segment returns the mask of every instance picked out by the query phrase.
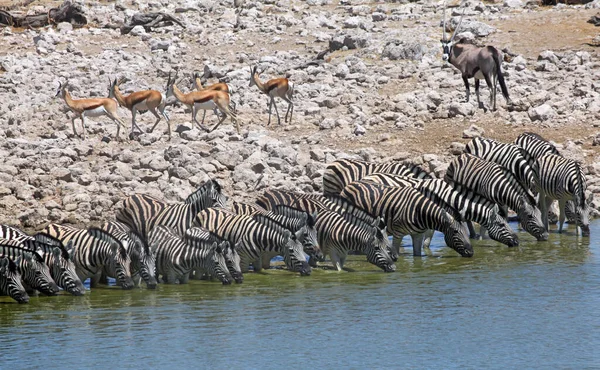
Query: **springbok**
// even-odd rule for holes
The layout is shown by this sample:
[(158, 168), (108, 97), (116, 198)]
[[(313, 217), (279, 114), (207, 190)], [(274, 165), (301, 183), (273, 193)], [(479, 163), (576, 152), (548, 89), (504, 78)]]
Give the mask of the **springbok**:
[[(235, 123), (238, 134), (240, 133), (239, 125), (237, 119), (236, 114), (231, 111), (229, 107), (230, 103), (229, 93), (213, 90), (193, 91), (185, 94), (176, 86), (177, 72), (175, 78), (171, 79), (170, 73), (167, 85), (167, 97), (174, 96), (182, 103), (191, 108), (192, 112), (192, 121), (196, 123), (199, 128), (208, 132), (213, 132), (229, 115), (233, 123)], [(197, 121), (196, 117), (198, 110), (212, 110), (215, 108), (219, 109), (223, 114), (223, 116), (219, 121), (212, 129), (208, 130), (204, 125), (204, 116), (201, 124)]]
[(157, 119), (155, 123), (148, 132), (152, 132), (160, 121), (162, 117), (157, 113), (157, 109), (165, 119), (167, 123), (168, 129), (169, 141), (171, 138), (171, 133), (170, 120), (165, 111), (166, 98), (161, 92), (154, 90), (149, 90), (137, 91), (125, 96), (121, 92), (119, 87), (125, 80), (123, 77), (122, 79), (111, 81), (109, 77), (109, 97), (116, 99), (120, 106), (125, 107), (131, 111), (132, 115), (132, 122), (131, 133), (133, 134), (135, 126), (141, 133), (142, 131), (136, 123), (136, 115), (138, 111), (144, 111), (149, 110)]
[[(215, 83), (208, 86), (204, 87), (202, 83), (202, 80), (198, 72), (194, 72), (191, 76), (192, 89), (194, 89), (197, 91), (213, 90), (226, 92), (231, 96), (232, 91), (230, 89), (227, 83), (221, 82)], [(236, 104), (232, 99), (230, 105), (230, 109), (235, 113), (237, 113)], [(216, 108), (214, 113), (218, 115)], [(204, 114), (207, 112), (205, 110)]]
[(450, 40), (446, 39), (446, 6), (444, 3), (443, 33), (443, 37), (441, 41), (443, 50), (442, 60), (449, 62), (461, 72), (466, 89), (466, 101), (469, 102), (470, 90), (468, 79), (475, 78), (475, 90), (477, 97), (478, 106), (482, 107), (480, 100), (479, 89), (480, 79), (485, 79), (487, 85), (490, 90), (490, 106), (492, 106), (492, 110), (496, 110), (496, 102), (497, 82), (499, 82), (504, 97), (509, 104), (511, 102), (501, 69), (501, 56), (499, 51), (493, 46), (478, 47), (474, 45), (464, 43), (463, 39), (455, 44), (454, 39), (460, 27), (464, 14), (464, 9), (458, 24)]
[(99, 98), (73, 99), (67, 90), (68, 84), (68, 80), (64, 84), (60, 83), (55, 97), (61, 96), (69, 108), (74, 114), (72, 119), (73, 134), (78, 137), (75, 126), (75, 119), (80, 118), (82, 122), (83, 134), (83, 139), (86, 140), (85, 116), (96, 117), (106, 115), (117, 124), (117, 140), (120, 140), (119, 136), (121, 125), (125, 130), (125, 125), (118, 116), (117, 109), (117, 102), (110, 98)]
[(290, 124), (292, 120), (293, 110), (294, 106), (292, 100), (294, 89), (293, 84), (289, 82), (287, 78), (278, 78), (269, 80), (263, 84), (259, 78), (259, 73), (256, 66), (250, 68), (251, 75), (249, 87), (256, 85), (259, 89), (262, 92), (270, 97), (269, 108), (269, 120), (267, 126), (270, 125), (271, 119), (272, 106), (275, 106), (275, 108), (278, 120), (278, 124), (280, 124), (280, 118), (275, 101), (275, 97), (280, 97), (288, 103), (288, 108), (283, 122), (287, 122), (288, 112), (290, 115)]

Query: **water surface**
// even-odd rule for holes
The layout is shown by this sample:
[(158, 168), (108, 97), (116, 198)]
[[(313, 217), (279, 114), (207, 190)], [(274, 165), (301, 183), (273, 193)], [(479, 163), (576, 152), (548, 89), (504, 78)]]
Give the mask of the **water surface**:
[(600, 364), (600, 247), (600, 221), (594, 221), (591, 238), (576, 237), (571, 227), (566, 234), (551, 233), (549, 242), (537, 242), (527, 234), (520, 233), (521, 247), (510, 249), (490, 241), (475, 242), (475, 258), (462, 258), (443, 245), (443, 239), (437, 233), (428, 256), (414, 259), (411, 248), (406, 248), (398, 263), (396, 273), (386, 274), (364, 261), (364, 256), (351, 256), (347, 264), (351, 272), (317, 269), (307, 278), (281, 270), (270, 270), (263, 274), (247, 274), (243, 285), (223, 286), (215, 282), (193, 281), (187, 285), (161, 285), (154, 291), (143, 289), (124, 291), (116, 287), (101, 287), (80, 298), (64, 294), (55, 297), (33, 297), (28, 305), (18, 305), (6, 297), (0, 298), (0, 363), (5, 369), (38, 368), (82, 369), (87, 368), (205, 368), (209, 369), (250, 368), (429, 368), (433, 369), (530, 368), (598, 368)]

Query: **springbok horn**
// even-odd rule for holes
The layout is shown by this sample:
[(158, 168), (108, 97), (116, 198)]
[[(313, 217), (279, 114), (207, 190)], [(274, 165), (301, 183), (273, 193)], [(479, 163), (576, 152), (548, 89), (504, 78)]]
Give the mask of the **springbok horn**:
[(451, 39), (451, 44), (454, 39), (456, 34), (459, 29), (463, 19), (466, 8), (467, 7), (463, 7), (463, 11), (461, 15), (461, 17), (457, 26), (456, 29), (455, 29)]
[(445, 32), (446, 26), (446, 1), (444, 1), (443, 18), (443, 40), (446, 41), (446, 30)]

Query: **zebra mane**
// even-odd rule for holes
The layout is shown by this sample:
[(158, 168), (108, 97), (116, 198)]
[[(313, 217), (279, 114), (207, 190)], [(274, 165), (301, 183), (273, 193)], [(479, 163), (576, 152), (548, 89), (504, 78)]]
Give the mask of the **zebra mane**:
[(55, 247), (60, 249), (62, 256), (65, 260), (69, 260), (70, 256), (68, 251), (64, 244), (61, 240), (43, 232), (39, 232), (33, 236), (36, 242), (41, 244), (41, 246), (46, 247), (55, 248)]
[(228, 241), (217, 234), (203, 227), (196, 226), (186, 230), (183, 236), (185, 238), (199, 238), (211, 243), (216, 242), (220, 245), (224, 242), (230, 243)]
[(283, 235), (287, 232), (290, 234), (292, 239), (295, 240), (295, 234), (293, 233), (282, 224), (266, 216), (258, 214), (251, 216), (252, 219), (268, 228), (273, 230), (278, 233)]
[[(374, 220), (378, 217), (367, 210), (366, 210), (356, 205), (340, 195), (328, 195), (327, 199), (345, 211), (363, 220), (364, 220), (368, 217)], [(359, 213), (360, 215), (356, 214)]]
[(0, 248), (8, 248), (16, 250), (21, 251), (24, 253), (29, 253), (34, 257), (36, 261), (41, 263), (45, 261), (41, 255), (34, 250), (24, 247), (10, 244), (5, 242), (7, 241), (3, 240), (1, 241), (0, 242)]

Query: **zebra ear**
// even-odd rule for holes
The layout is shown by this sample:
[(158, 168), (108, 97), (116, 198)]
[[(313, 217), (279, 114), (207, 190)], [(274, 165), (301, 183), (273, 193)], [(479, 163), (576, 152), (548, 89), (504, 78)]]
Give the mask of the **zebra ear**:
[(33, 259), (33, 258), (32, 254), (28, 253), (23, 253), (22, 255), (26, 262), (31, 263)]
[(58, 247), (54, 247), (52, 250), (53, 257), (56, 259), (59, 259), (61, 257), (61, 253), (62, 253), (60, 248)]
[(238, 251), (242, 249), (243, 244), (241, 240), (235, 244), (233, 248), (234, 250)]
[(384, 234), (383, 236), (382, 230), (377, 228), (375, 234), (375, 235), (378, 240), (383, 240), (384, 238)]
[(286, 240), (286, 241), (292, 237), (292, 233), (288, 230), (287, 229), (283, 231), (283, 235)]
[(492, 211), (495, 213), (499, 213), (500, 211), (499, 205), (496, 202), (492, 208)]
[(386, 225), (385, 218), (380, 216), (377, 218), (378, 222), (377, 227), (382, 230), (383, 230), (387, 227)]

